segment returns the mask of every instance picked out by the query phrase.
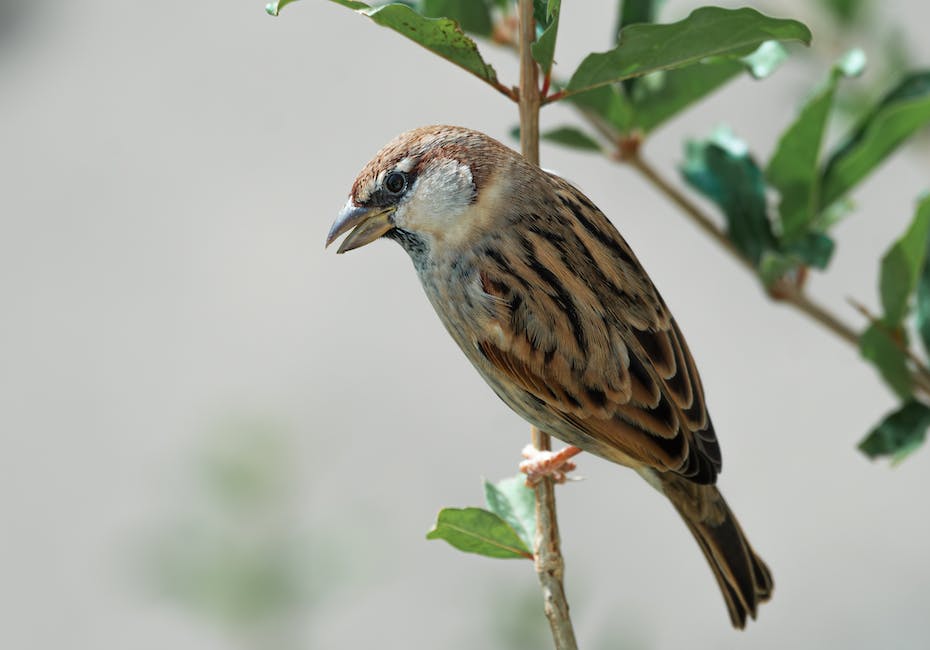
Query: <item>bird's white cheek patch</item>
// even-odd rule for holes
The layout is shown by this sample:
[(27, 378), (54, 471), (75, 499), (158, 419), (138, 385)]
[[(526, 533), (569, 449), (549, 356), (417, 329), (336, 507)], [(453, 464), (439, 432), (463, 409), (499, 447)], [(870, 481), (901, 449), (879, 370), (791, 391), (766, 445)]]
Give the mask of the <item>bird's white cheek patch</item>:
[(415, 232), (432, 234), (436, 239), (443, 239), (453, 234), (461, 218), (471, 205), (474, 191), (472, 175), (468, 166), (451, 159), (442, 162), (432, 167), (415, 181), (409, 199), (400, 206), (395, 217), (397, 225)]

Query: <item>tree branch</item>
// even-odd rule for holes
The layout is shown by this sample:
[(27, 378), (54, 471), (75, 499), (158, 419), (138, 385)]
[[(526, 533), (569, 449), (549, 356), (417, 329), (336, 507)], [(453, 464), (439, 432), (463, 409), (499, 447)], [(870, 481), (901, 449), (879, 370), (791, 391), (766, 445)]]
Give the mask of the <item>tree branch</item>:
[[(563, 584), (564, 561), (561, 555), (553, 479), (546, 476), (535, 485), (536, 529), (534, 548), (535, 568), (543, 592), (545, 613), (548, 619), (555, 644), (556, 650), (578, 650)], [(531, 45), (535, 39), (535, 26), (532, 0), (519, 0), (519, 47), (520, 69), (519, 105), (521, 150), (524, 157), (535, 165), (539, 165), (539, 113), (541, 102), (538, 75), (538, 66), (531, 53)], [(533, 427), (532, 432), (532, 444), (540, 451), (550, 451), (551, 441), (547, 434)]]
[(535, 26), (532, 0), (519, 0), (519, 72), (520, 76), (519, 99), (520, 135), (521, 152), (528, 161), (535, 165), (539, 166), (539, 123), (540, 95), (538, 83), (538, 66), (532, 55), (531, 46), (535, 39)]

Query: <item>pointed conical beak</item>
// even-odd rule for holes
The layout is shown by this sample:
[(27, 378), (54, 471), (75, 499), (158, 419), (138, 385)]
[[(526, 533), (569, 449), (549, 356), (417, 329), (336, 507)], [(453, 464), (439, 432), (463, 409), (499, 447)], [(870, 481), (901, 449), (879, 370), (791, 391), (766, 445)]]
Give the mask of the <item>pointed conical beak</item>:
[(394, 206), (380, 207), (358, 207), (350, 199), (332, 225), (326, 240), (327, 248), (336, 239), (343, 234), (354, 228), (336, 251), (340, 254), (361, 247), (379, 238), (395, 227), (391, 218), (394, 212)]

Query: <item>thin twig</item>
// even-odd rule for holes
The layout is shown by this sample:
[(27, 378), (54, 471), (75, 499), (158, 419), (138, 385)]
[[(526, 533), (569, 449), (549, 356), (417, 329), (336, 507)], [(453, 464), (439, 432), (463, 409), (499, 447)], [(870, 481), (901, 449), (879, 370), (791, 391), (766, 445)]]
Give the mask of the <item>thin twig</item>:
[(515, 102), (519, 101), (517, 92), (515, 88), (508, 87), (499, 81), (495, 80), (488, 83), (499, 92)]
[[(577, 650), (577, 645), (570, 617), (569, 607), (563, 584), (564, 562), (560, 548), (560, 540), (555, 502), (554, 482), (551, 477), (545, 477), (535, 485), (537, 526), (535, 541), (535, 566), (543, 592), (545, 613), (548, 619), (555, 644), (556, 650)], [(533, 426), (532, 431), (532, 441), (535, 449), (548, 452), (551, 448), (551, 437)]]
[(813, 300), (802, 290), (787, 288), (781, 292), (780, 299), (796, 308), (823, 326), (854, 347), (858, 348), (860, 335), (854, 328), (841, 320), (834, 314), (818, 303)]
[[(536, 514), (537, 526), (534, 546), (535, 568), (543, 592), (545, 613), (548, 619), (555, 644), (556, 650), (578, 650), (563, 584), (564, 561), (561, 555), (553, 479), (546, 476), (535, 485)], [(533, 164), (539, 165), (539, 112), (541, 103), (538, 76), (538, 66), (532, 56), (531, 45), (535, 38), (535, 27), (532, 0), (519, 0), (519, 41), (520, 75), (519, 101), (521, 150), (524, 157)], [(539, 451), (548, 451), (551, 446), (550, 436), (534, 427), (532, 433), (532, 443)]]

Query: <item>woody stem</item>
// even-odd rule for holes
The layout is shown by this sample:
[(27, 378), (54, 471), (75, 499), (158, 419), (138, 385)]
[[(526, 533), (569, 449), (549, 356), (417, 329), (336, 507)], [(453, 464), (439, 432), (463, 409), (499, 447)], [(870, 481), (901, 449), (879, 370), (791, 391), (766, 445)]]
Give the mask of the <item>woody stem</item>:
[[(557, 650), (578, 650), (563, 584), (564, 561), (561, 553), (553, 479), (547, 476), (535, 485), (536, 519), (536, 531), (534, 547), (534, 556), (536, 571), (543, 593), (545, 611)], [(519, 0), (519, 47), (520, 69), (519, 103), (521, 152), (531, 164), (539, 165), (539, 114), (541, 103), (538, 74), (538, 66), (531, 53), (531, 45), (535, 39), (535, 25), (533, 11), (533, 0)], [(532, 433), (532, 443), (539, 451), (548, 451), (551, 447), (550, 436), (534, 427)]]

